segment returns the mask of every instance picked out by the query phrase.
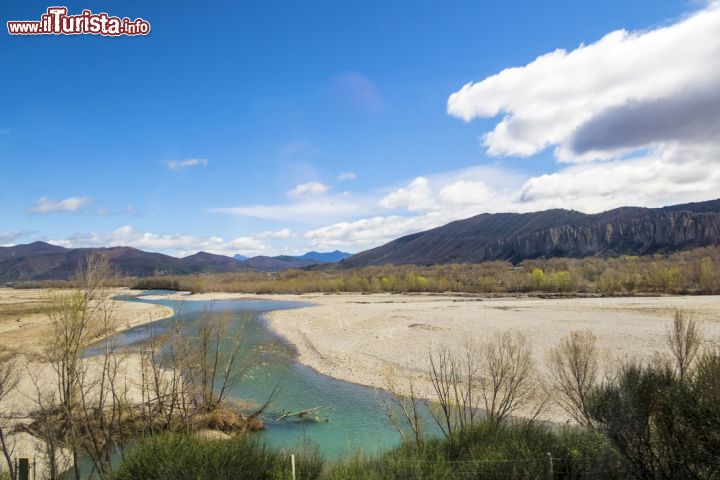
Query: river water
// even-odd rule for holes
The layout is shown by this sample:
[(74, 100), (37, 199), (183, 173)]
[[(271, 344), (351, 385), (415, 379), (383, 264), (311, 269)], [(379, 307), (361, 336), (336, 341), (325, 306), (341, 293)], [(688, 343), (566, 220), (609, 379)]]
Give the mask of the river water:
[[(209, 309), (215, 314), (226, 312), (231, 316), (231, 324), (238, 328), (242, 325), (245, 330), (244, 348), (259, 351), (261, 361), (230, 394), (244, 402), (263, 404), (277, 384), (278, 390), (271, 405), (264, 413), (265, 431), (252, 433), (271, 446), (292, 449), (300, 439), (309, 439), (318, 445), (321, 452), (327, 459), (336, 459), (351, 453), (375, 454), (399, 443), (399, 436), (388, 420), (381, 403), (384, 393), (374, 389), (345, 382), (320, 374), (296, 361), (295, 348), (269, 329), (263, 317), (264, 313), (275, 310), (297, 308), (307, 303), (264, 300), (186, 301), (150, 300), (142, 297), (169, 292), (148, 291), (143, 296), (123, 298), (128, 301), (146, 302), (171, 307), (177, 312), (173, 317), (155, 322), (151, 326), (158, 333), (174, 325), (178, 320), (192, 329), (201, 314)], [(149, 337), (150, 326), (144, 325), (117, 334), (114, 340), (122, 346), (136, 345)], [(276, 420), (284, 411), (295, 412), (322, 406), (316, 413), (322, 419), (318, 422), (294, 419)]]

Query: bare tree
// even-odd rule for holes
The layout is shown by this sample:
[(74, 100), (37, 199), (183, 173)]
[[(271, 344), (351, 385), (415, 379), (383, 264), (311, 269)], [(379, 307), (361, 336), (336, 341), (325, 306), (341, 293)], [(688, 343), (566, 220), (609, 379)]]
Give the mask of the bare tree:
[(177, 329), (181, 334), (174, 337), (178, 354), (178, 367), (185, 377), (185, 382), (192, 391), (192, 401), (196, 410), (201, 413), (206, 413), (214, 410), (223, 405), (229, 391), (240, 383), (247, 373), (256, 363), (256, 359), (252, 358), (252, 352), (244, 352), (246, 327), (249, 317), (233, 323), (228, 311), (218, 316), (209, 308), (204, 311), (196, 325), (194, 335), (190, 328)]
[(666, 333), (666, 337), (667, 343), (675, 360), (676, 368), (681, 380), (684, 379), (697, 357), (703, 340), (703, 334), (701, 328), (691, 315), (680, 310), (676, 310), (673, 323)]
[(26, 364), (26, 373), (34, 387), (34, 395), (30, 398), (38, 408), (33, 414), (33, 423), (24, 427), (27, 432), (41, 440), (42, 444), (40, 448), (39, 455), (44, 458), (45, 472), (45, 477), (51, 480), (57, 480), (62, 478), (62, 473), (70, 467), (71, 458), (68, 458), (62, 453), (67, 445), (65, 439), (66, 423), (63, 417), (63, 413), (58, 401), (58, 395), (51, 387), (41, 380), (40, 376), (30, 364)]
[(596, 337), (590, 330), (584, 331), (574, 331), (562, 339), (559, 344), (548, 352), (547, 362), (554, 389), (557, 393), (553, 397), (554, 401), (579, 424), (591, 428), (593, 424), (589, 411), (588, 404), (589, 395), (599, 382), (600, 370), (599, 354), (596, 344)]
[(129, 357), (121, 352), (111, 339), (117, 328), (115, 278), (106, 257), (90, 255), (75, 275), (79, 286), (75, 291), (54, 292), (48, 313), (53, 328), (43, 353), (44, 360), (51, 366), (54, 373), (54, 395), (50, 396), (38, 387), (38, 411), (34, 413), (33, 433), (44, 440), (49, 464), (60, 465), (56, 456), (59, 447), (70, 450), (75, 478), (79, 479), (78, 459), (82, 453), (92, 462), (94, 474), (101, 479), (111, 477), (113, 452), (122, 453), (121, 444), (144, 431), (184, 429), (189, 432), (199, 422), (206, 422), (205, 416), (219, 418), (228, 428), (243, 429), (245, 420), (237, 411), (223, 410), (228, 404), (227, 394), (255, 364), (243, 349), (247, 322), (238, 322), (227, 314), (217, 316), (208, 309), (194, 325), (183, 325), (178, 316), (174, 328), (164, 335), (151, 334), (148, 344), (140, 353), (140, 404), (130, 399), (127, 375)]
[(387, 395), (382, 397), (382, 403), (389, 420), (405, 442), (412, 441), (418, 446), (422, 443), (424, 431), (421, 419), (420, 410), (424, 402), (417, 395), (414, 382), (411, 377), (407, 381), (407, 394), (402, 393), (398, 384), (397, 376), (395, 370), (389, 370), (384, 373), (385, 388)]
[(461, 381), (455, 357), (446, 345), (438, 347), (435, 351), (429, 351), (430, 378), (436, 397), (436, 402), (431, 410), (432, 416), (447, 438), (452, 438), (458, 433), (459, 427), (457, 419), (457, 412), (460, 407), (457, 392), (459, 390)]
[[(485, 343), (483, 350), (484, 370), (480, 380), (481, 395), (484, 401), (486, 417), (489, 421), (500, 422), (512, 415), (521, 407), (533, 403), (538, 392), (537, 383), (535, 379), (536, 373), (530, 345), (526, 337), (518, 332), (506, 331), (495, 335)], [(539, 405), (531, 419), (539, 415), (542, 405)]]
[[(471, 427), (480, 418), (495, 422), (501, 422), (523, 407), (535, 403), (540, 393), (535, 376), (535, 367), (528, 341), (521, 333), (505, 332), (494, 336), (481, 345), (470, 341), (465, 342), (457, 353), (444, 346), (440, 347), (429, 354), (430, 378), (436, 397), (431, 413), (446, 437), (451, 438)], [(541, 401), (530, 419), (536, 418), (545, 404)]]
[[(46, 361), (51, 365), (56, 376), (58, 407), (62, 416), (64, 429), (54, 432), (61, 435), (61, 440), (71, 449), (75, 478), (80, 479), (78, 460), (80, 453), (85, 453), (92, 460), (99, 477), (104, 478), (111, 471), (110, 458), (111, 448), (116, 445), (124, 404), (125, 391), (121, 391), (118, 377), (121, 362), (109, 338), (116, 330), (114, 293), (115, 277), (106, 257), (91, 253), (78, 268), (76, 278), (79, 288), (69, 292), (56, 292), (52, 297), (51, 305), (48, 311), (53, 330), (44, 352)], [(98, 346), (99, 354), (90, 359), (86, 356), (89, 345), (100, 338), (103, 342)]]

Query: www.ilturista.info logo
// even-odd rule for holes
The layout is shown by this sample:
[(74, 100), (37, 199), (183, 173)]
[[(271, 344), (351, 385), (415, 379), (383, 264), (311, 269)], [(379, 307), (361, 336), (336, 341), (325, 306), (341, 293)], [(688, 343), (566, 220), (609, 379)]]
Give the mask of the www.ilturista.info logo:
[(8, 34), (15, 35), (46, 35), (51, 34), (58, 35), (63, 34), (67, 35), (90, 34), (109, 36), (136, 35), (148, 35), (150, 31), (150, 23), (142, 18), (133, 19), (110, 16), (106, 13), (95, 14), (86, 9), (80, 15), (68, 15), (67, 6), (48, 7), (46, 12), (39, 21), (7, 21)]

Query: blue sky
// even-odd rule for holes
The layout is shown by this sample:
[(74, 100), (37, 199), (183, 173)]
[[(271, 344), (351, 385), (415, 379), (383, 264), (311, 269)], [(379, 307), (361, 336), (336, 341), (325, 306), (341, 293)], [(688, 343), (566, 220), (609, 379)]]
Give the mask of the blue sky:
[[(65, 2), (71, 14), (85, 9), (151, 21), (152, 31), (148, 37), (50, 36), (0, 36), (0, 245), (43, 239), (67, 246), (103, 246), (125, 244), (181, 256), (200, 250), (249, 254), (301, 253), (311, 249), (363, 250), (404, 234), (486, 211), (524, 211), (553, 207), (596, 211), (628, 203), (655, 206), (670, 202), (709, 199), (720, 190), (714, 153), (719, 107), (711, 102), (701, 114), (703, 138), (680, 132), (688, 122), (687, 110), (718, 90), (716, 61), (705, 58), (715, 45), (711, 35), (718, 9), (716, 4), (681, 1), (484, 1), (138, 2)], [(616, 128), (625, 108), (640, 108), (637, 125), (655, 117), (639, 107), (667, 100), (670, 125), (653, 125), (619, 142)], [(50, 3), (10, 0), (0, 6), (3, 20), (37, 20)], [(622, 28), (632, 33), (604, 42), (604, 35)], [(535, 59), (559, 49), (567, 52), (539, 62)], [(704, 82), (693, 80), (702, 67)], [(475, 89), (460, 91), (470, 81)], [(646, 75), (647, 87), (636, 83)]]

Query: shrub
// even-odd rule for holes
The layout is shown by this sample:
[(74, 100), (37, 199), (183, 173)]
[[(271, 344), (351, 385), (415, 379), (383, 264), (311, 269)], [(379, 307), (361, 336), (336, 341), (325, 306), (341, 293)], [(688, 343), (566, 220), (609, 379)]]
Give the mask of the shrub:
[(616, 380), (599, 388), (593, 394), (589, 403), (591, 416), (598, 426), (626, 460), (631, 475), (635, 478), (689, 479), (705, 479), (720, 478), (720, 410), (720, 352), (710, 352), (702, 356), (693, 369), (683, 376), (667, 362), (646, 366), (632, 364), (625, 366)]
[[(283, 479), (290, 478), (290, 468), (289, 455), (271, 449), (262, 444), (243, 436), (230, 440), (206, 440), (184, 435), (166, 434), (146, 439), (130, 448), (121, 464), (113, 474), (113, 480), (138, 480), (142, 479), (165, 480), (206, 479)], [(298, 455), (296, 465), (297, 479), (317, 479), (323, 466), (323, 460), (316, 451), (306, 450), (310, 454)]]

